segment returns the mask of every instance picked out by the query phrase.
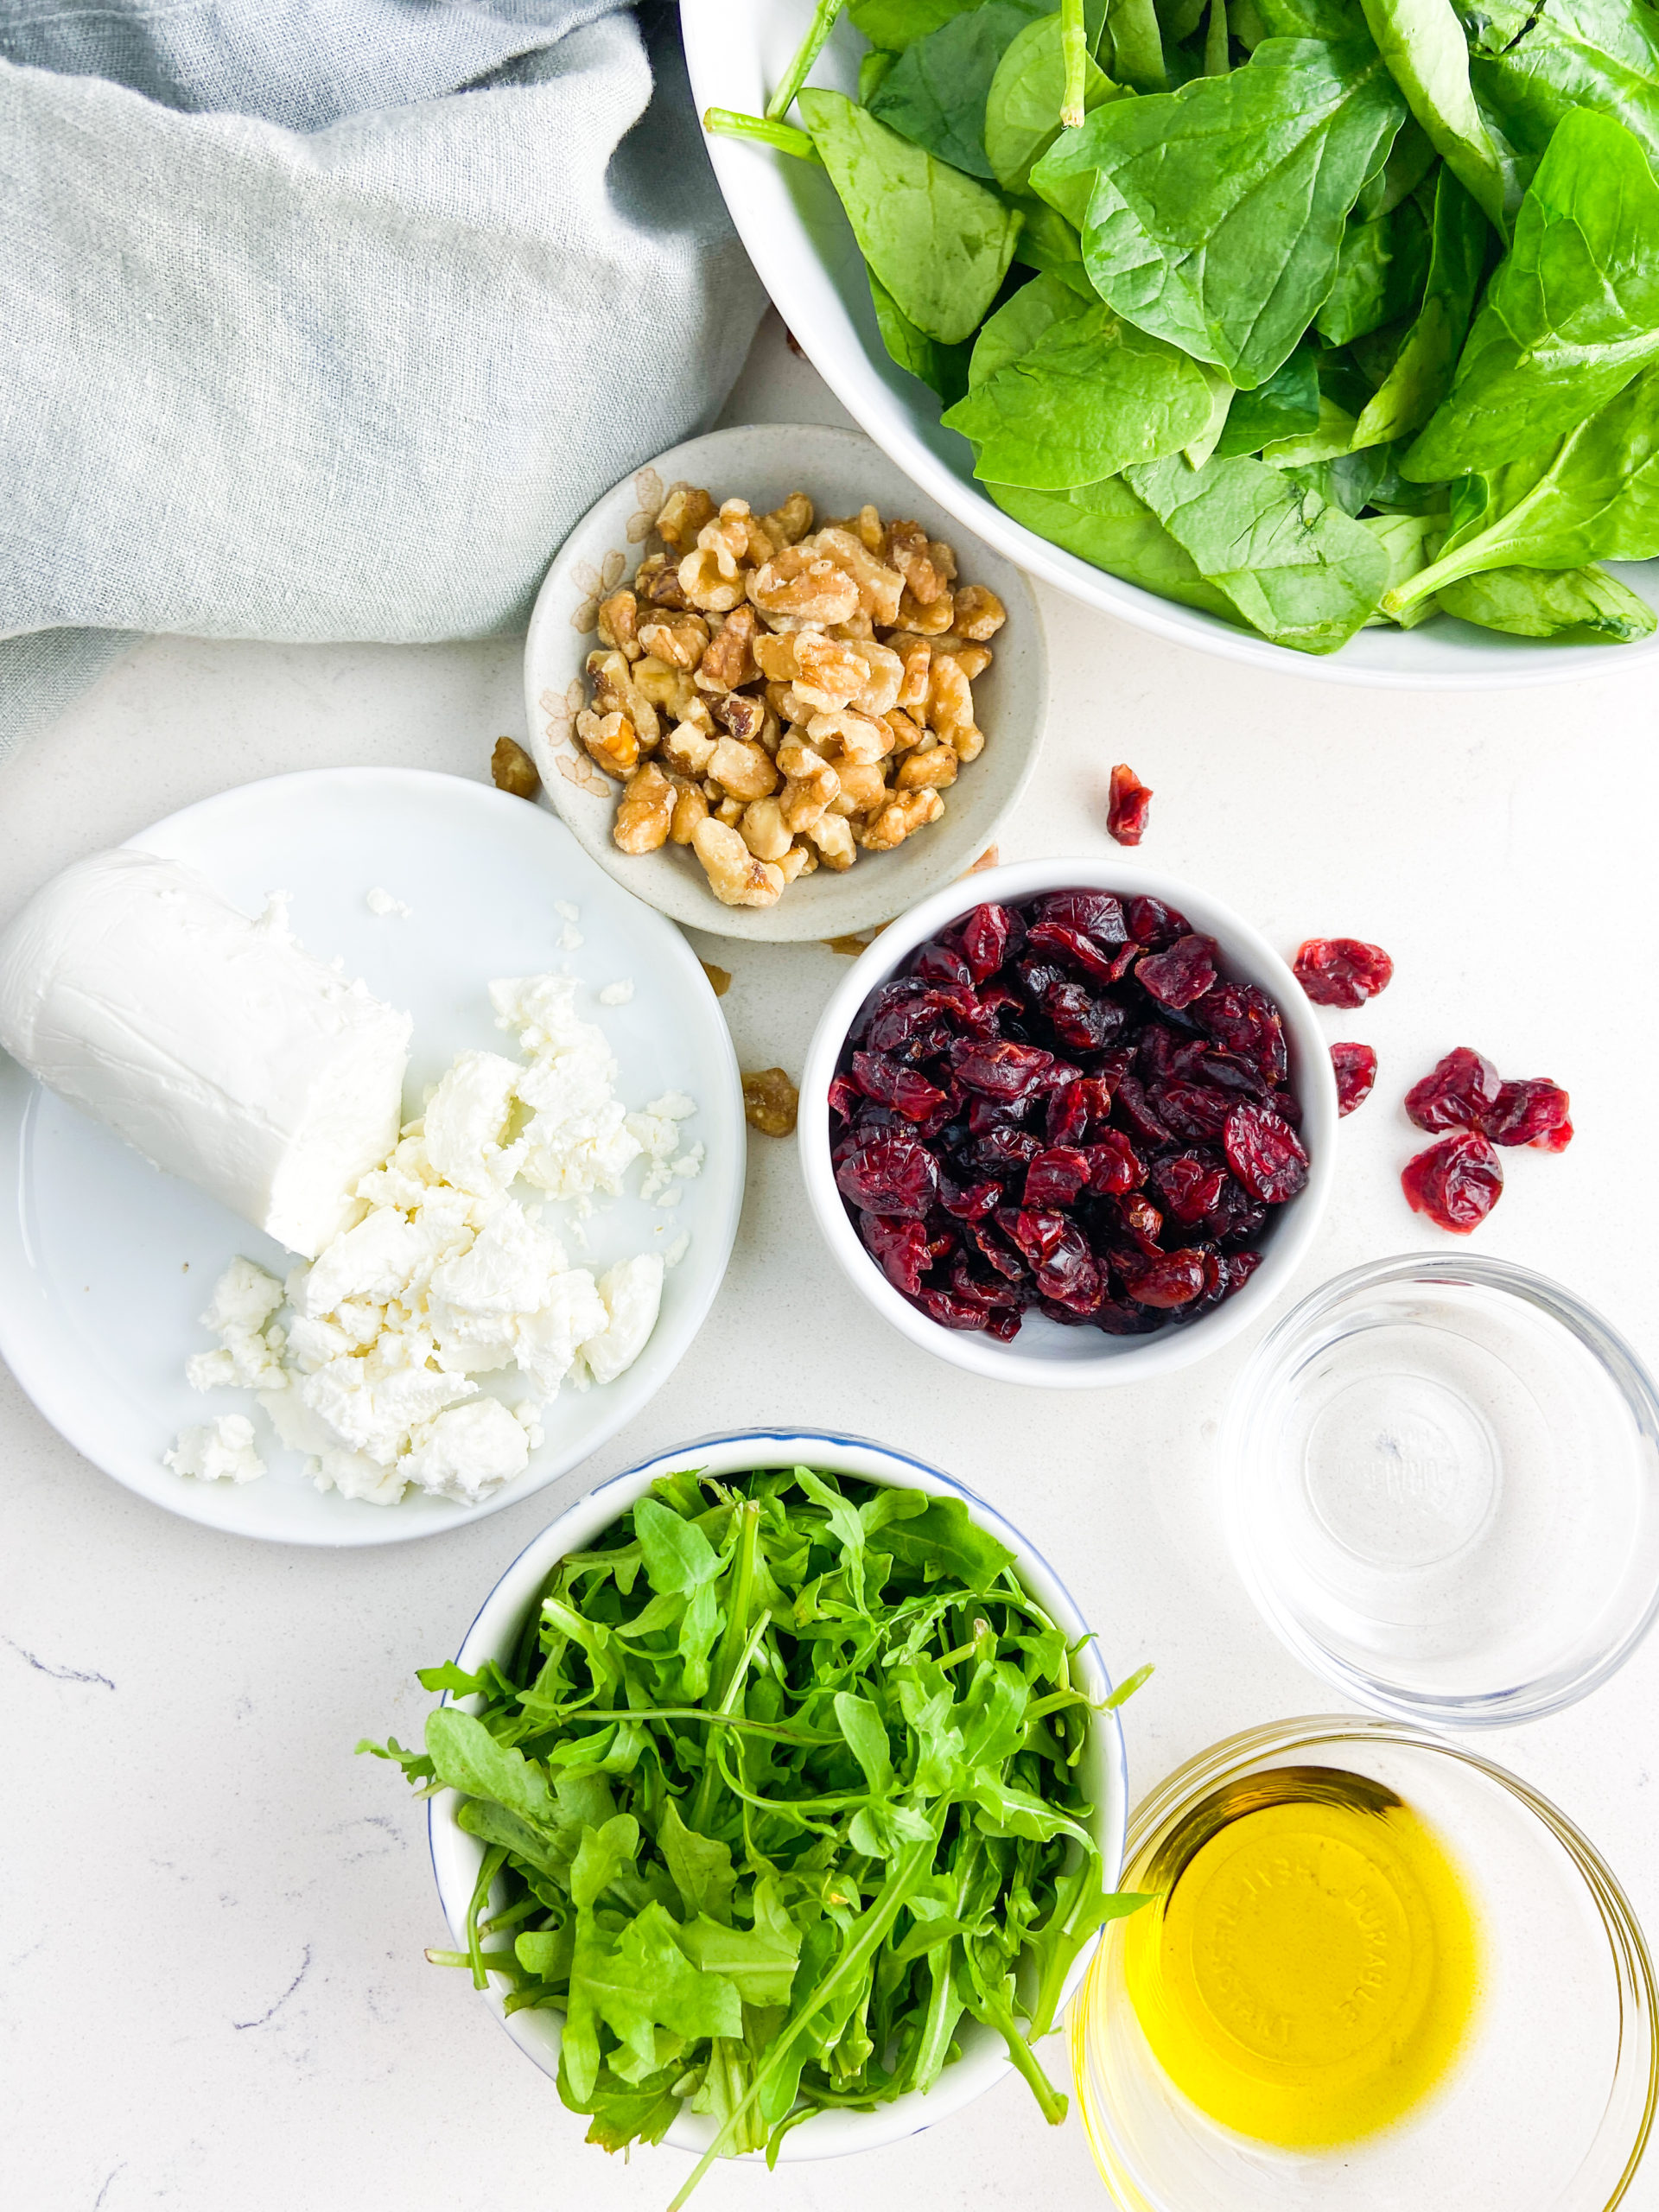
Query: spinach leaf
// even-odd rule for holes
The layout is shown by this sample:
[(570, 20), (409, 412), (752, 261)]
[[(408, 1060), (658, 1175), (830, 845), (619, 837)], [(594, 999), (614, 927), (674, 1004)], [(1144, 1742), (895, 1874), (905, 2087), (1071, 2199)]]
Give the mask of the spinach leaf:
[(1659, 554), (1659, 365), (1647, 369), (1593, 415), (1573, 428), (1553, 449), (1465, 480), (1453, 499), (1453, 528), (1435, 563), (1402, 588), (1389, 591), (1383, 610), (1396, 619), (1416, 599), (1463, 577), (1496, 568), (1578, 569), (1600, 559), (1642, 559)]
[(1517, 214), (1510, 251), (1494, 276), (1459, 361), (1452, 391), (1406, 457), (1404, 473), (1421, 480), (1477, 473), (1550, 446), (1571, 426), (1593, 413), (1659, 352), (1659, 192), (1639, 142), (1613, 118), (1576, 109), (1560, 124)]
[[(1388, 559), (1388, 589), (1401, 587), (1427, 565), (1444, 531), (1443, 520), (1431, 517), (1404, 514), (1378, 514), (1363, 518), (1363, 525), (1380, 543)], [(1407, 618), (1403, 626), (1410, 627), (1439, 609), (1439, 601), (1430, 597)], [(1368, 619), (1366, 627), (1385, 626), (1389, 619), (1379, 612)]]
[(874, 47), (899, 54), (912, 43), (935, 32), (957, 16), (978, 7), (982, 0), (849, 0), (849, 18)]
[(1109, 0), (1106, 29), (1101, 48), (1103, 64), (1114, 81), (1142, 92), (1161, 92), (1166, 82), (1165, 58), (1160, 24), (1154, 0)]
[(1031, 25), (1030, 11), (1013, 0), (982, 0), (982, 3), (909, 45), (869, 98), (869, 111), (889, 127), (961, 171), (988, 180), (995, 174), (987, 152), (984, 134), (988, 93), (1001, 60), (1018, 35)]
[(1328, 344), (1340, 346), (1409, 313), (1422, 300), (1430, 257), (1429, 230), (1416, 203), (1408, 198), (1391, 211), (1370, 221), (1348, 223), (1342, 243), (1336, 279), (1316, 319), (1315, 327)]
[(968, 389), (968, 369), (971, 348), (966, 344), (944, 346), (918, 328), (903, 313), (873, 269), (866, 268), (878, 326), (886, 349), (894, 362), (928, 385), (948, 408)]
[(1321, 417), (1321, 400), (1314, 347), (1303, 342), (1271, 378), (1251, 391), (1236, 393), (1215, 452), (1221, 459), (1256, 452), (1269, 442), (1315, 430)]
[(1370, 221), (1391, 211), (1424, 183), (1440, 159), (1426, 134), (1413, 117), (1403, 124), (1383, 165), (1364, 185), (1354, 208), (1354, 219)]
[(1209, 389), (1198, 366), (1178, 349), (1127, 324), (1108, 307), (1099, 304), (1049, 327), (1028, 352), (979, 383), (943, 419), (976, 445), (976, 475), (992, 481), (1038, 489), (1068, 489), (1118, 474), (1128, 465), (1176, 452), (1205, 428), (1211, 413)]
[(1332, 43), (1352, 41), (1365, 30), (1364, 16), (1358, 0), (1255, 0), (1255, 10), (1263, 27), (1262, 38), (1308, 38)]
[(861, 105), (868, 106), (872, 97), (894, 66), (898, 57), (886, 49), (872, 47), (861, 57), (857, 83), (857, 98)]
[(1656, 615), (1648, 603), (1617, 578), (1597, 566), (1548, 572), (1522, 568), (1495, 569), (1441, 586), (1439, 604), (1447, 613), (1479, 626), (1523, 637), (1554, 638), (1574, 643), (1619, 643), (1651, 636), (1656, 630)]
[(1048, 493), (988, 483), (986, 491), (1005, 512), (1046, 539), (1102, 569), (1163, 597), (1241, 625), (1243, 619), (1228, 596), (1203, 576), (1193, 561), (1122, 477), (1060, 493)]
[(1058, 276), (1075, 295), (1091, 305), (1098, 299), (1083, 262), (1080, 236), (1058, 212), (1044, 201), (1027, 197), (1013, 203), (1022, 218), (1014, 250), (1014, 259), (1023, 266)]
[(799, 94), (798, 108), (847, 213), (861, 251), (906, 318), (929, 337), (948, 345), (964, 341), (985, 316), (1008, 268), (1019, 220), (991, 191), (893, 133), (843, 95), (815, 87)]
[(1477, 106), (1471, 87), (1468, 51), (1461, 25), (1450, 0), (1363, 0), (1365, 18), (1379, 50), (1427, 137), (1500, 232), (1506, 232), (1508, 215), (1520, 199), (1520, 181), (1502, 157)]
[(1057, 188), (1076, 204), (1081, 157), (1094, 165), (1084, 229), (1084, 263), (1097, 291), (1128, 321), (1225, 371), (1235, 384), (1249, 390), (1270, 378), (1289, 356), (1330, 289), (1337, 268), (1345, 219), (1364, 181), (1382, 162), (1407, 111), (1394, 83), (1370, 44), (1270, 40), (1257, 47), (1248, 66), (1224, 77), (1197, 79), (1173, 94), (1113, 104), (1095, 111), (1062, 156), (1057, 148), (1033, 170), (1033, 183), (1052, 201)]
[(1471, 53), (1470, 74), (1476, 96), (1516, 147), (1529, 156), (1543, 153), (1559, 121), (1576, 105), (1616, 116), (1640, 139), (1651, 159), (1659, 160), (1659, 15), (1649, 0), (1529, 0), (1506, 6), (1502, 0), (1487, 0), (1481, 11), (1486, 25)]
[(1030, 353), (1050, 329), (1058, 323), (1076, 321), (1086, 308), (1060, 277), (1052, 274), (1040, 274), (1019, 289), (985, 321), (973, 345), (969, 371), (969, 388), (982, 385), (1004, 368)]
[[(1028, 191), (1031, 168), (1060, 133), (1059, 112), (1065, 78), (1060, 18), (1051, 14), (1025, 26), (1003, 54), (991, 82), (984, 113), (983, 147), (991, 171), (1005, 190), (1017, 196)], [(1085, 58), (1084, 103), (1085, 112), (1125, 94), (1123, 88), (1113, 83), (1090, 59)]]
[(1429, 267), (1422, 304), (1379, 387), (1360, 414), (1352, 441), (1356, 448), (1404, 438), (1424, 425), (1446, 395), (1479, 286), (1491, 234), (1485, 218), (1452, 171), (1443, 165), (1436, 179)]
[(1322, 654), (1335, 650), (1358, 629), (1375, 608), (1388, 581), (1388, 557), (1363, 525), (1261, 461), (1243, 458), (1216, 461), (1197, 473), (1176, 458), (1128, 469), (1127, 479), (1205, 575), (1264, 636), (1300, 651)]

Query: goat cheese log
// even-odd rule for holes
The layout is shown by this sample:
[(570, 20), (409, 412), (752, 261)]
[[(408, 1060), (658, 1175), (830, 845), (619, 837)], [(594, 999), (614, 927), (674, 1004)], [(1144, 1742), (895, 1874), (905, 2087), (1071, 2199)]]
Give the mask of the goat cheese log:
[(411, 1020), (304, 950), (289, 932), (280, 898), (252, 921), (190, 867), (125, 847), (84, 859), (45, 885), (0, 937), (0, 1044), (53, 1091), (106, 1123), (157, 1166), (184, 1177), (301, 1255), (312, 1260), (360, 1209), (353, 1194), (359, 1179), (382, 1163), (397, 1140)]

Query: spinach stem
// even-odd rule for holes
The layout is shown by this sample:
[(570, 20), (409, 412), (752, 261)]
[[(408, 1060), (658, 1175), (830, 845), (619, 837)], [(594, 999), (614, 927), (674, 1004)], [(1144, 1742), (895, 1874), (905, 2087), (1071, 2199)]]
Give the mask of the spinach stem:
[(1061, 0), (1061, 48), (1065, 72), (1060, 118), (1066, 128), (1077, 128), (1084, 121), (1085, 74), (1088, 45), (1083, 0)]
[(785, 76), (766, 105), (766, 118), (771, 121), (779, 120), (787, 113), (842, 10), (846, 0), (818, 0), (811, 23)]
[(711, 107), (704, 111), (703, 124), (706, 131), (763, 143), (802, 160), (817, 162), (819, 158), (811, 138), (805, 132), (780, 122), (731, 111)]

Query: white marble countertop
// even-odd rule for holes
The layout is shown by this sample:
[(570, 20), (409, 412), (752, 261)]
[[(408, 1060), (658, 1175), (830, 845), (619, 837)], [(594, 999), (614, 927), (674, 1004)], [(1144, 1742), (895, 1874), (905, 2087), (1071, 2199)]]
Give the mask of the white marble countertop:
[[(689, 2163), (668, 2151), (607, 2163), (469, 1992), (420, 1956), (442, 1934), (419, 1808), (385, 1764), (351, 1756), (360, 1735), (417, 1734), (426, 1702), (411, 1670), (452, 1654), (480, 1598), (530, 1536), (591, 1483), (686, 1436), (770, 1420), (849, 1425), (932, 1459), (992, 1497), (1060, 1567), (1121, 1673), (1151, 1656), (1159, 1671), (1124, 1715), (1135, 1794), (1211, 1741), (1252, 1722), (1333, 1707), (1250, 1609), (1217, 1534), (1212, 1453), (1218, 1419), (1249, 1340), (1160, 1383), (1039, 1398), (959, 1373), (906, 1346), (845, 1285), (810, 1226), (792, 1145), (755, 1137), (739, 1246), (717, 1306), (670, 1387), (601, 1455), (550, 1493), (435, 1541), (334, 1554), (239, 1543), (152, 1509), (75, 1455), (0, 1370), (0, 1669), (9, 1776), (0, 2018), (10, 2095), (0, 2145), (0, 2196), (22, 2212), (488, 2212), (528, 2203), (658, 2212)], [(1653, 677), (1610, 655), (1596, 682), (1478, 696), (1378, 694), (1256, 672), (1148, 639), (1040, 588), (1054, 690), (1043, 767), (1000, 842), (1003, 857), (1102, 849), (1108, 770), (1127, 758), (1156, 792), (1145, 856), (1212, 887), (1287, 950), (1313, 932), (1374, 938), (1395, 957), (1393, 988), (1362, 1016), (1328, 1016), (1332, 1034), (1369, 1037), (1382, 1059), (1377, 1094), (1344, 1128), (1342, 1175), (1300, 1288), (1363, 1260), (1446, 1240), (1407, 1213), (1396, 1172), (1414, 1146), (1399, 1095), (1446, 1048), (1473, 1042), (1510, 1071), (1551, 1073), (1571, 1088), (1578, 1138), (1562, 1159), (1521, 1154), (1479, 1249), (1542, 1268), (1592, 1300), (1659, 1362), (1654, 835), (1659, 798)], [(0, 776), (0, 920), (60, 866), (224, 787), (294, 767), (386, 762), (486, 779), (493, 739), (522, 730), (517, 641), (429, 648), (285, 646), (160, 639), (141, 644)], [(704, 2186), (707, 2206), (830, 2212), (855, 2189), (869, 2212), (1103, 2203), (1080, 2125), (1049, 2131), (1015, 2077), (965, 2114), (853, 2168), (724, 2169)], [(1556, 1799), (1603, 1848), (1651, 1931), (1659, 1931), (1659, 1638), (1586, 1703), (1482, 1746)], [(836, 954), (705, 942), (735, 979), (724, 1003), (744, 1065), (798, 1065)], [(771, 323), (726, 419), (844, 419)], [(1659, 2157), (1626, 2202), (1659, 2209)]]

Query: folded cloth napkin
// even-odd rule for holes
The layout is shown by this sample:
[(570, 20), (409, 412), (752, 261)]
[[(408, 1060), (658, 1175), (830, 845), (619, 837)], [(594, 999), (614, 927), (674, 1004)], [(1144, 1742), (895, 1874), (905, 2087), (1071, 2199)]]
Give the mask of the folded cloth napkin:
[(521, 627), (551, 551), (594, 499), (641, 460), (708, 425), (743, 361), (764, 298), (721, 207), (686, 88), (672, 16), (647, 11), (651, 50), (623, 0), (0, 0), (0, 755), (73, 697), (137, 632), (305, 639), (426, 640), (486, 635)]

